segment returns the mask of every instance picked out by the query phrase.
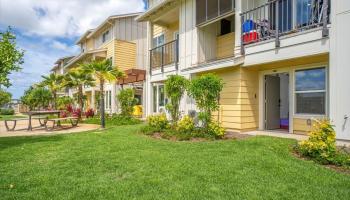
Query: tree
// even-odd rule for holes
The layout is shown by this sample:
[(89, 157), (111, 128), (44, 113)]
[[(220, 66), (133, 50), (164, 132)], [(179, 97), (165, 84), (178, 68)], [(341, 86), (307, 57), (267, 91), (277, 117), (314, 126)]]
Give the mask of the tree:
[(123, 72), (112, 66), (112, 62), (108, 59), (109, 60), (97, 61), (92, 61), (92, 62), (81, 65), (81, 69), (86, 73), (93, 75), (98, 80), (100, 87), (101, 96), (100, 97), (100, 105), (101, 123), (101, 127), (105, 129), (105, 116), (104, 95), (104, 85), (106, 82), (110, 82), (118, 80), (120, 78), (124, 77), (125, 75)]
[(135, 98), (134, 90), (130, 88), (126, 89), (124, 89), (120, 91), (120, 92), (117, 96), (119, 102), (121, 107), (121, 115), (127, 117), (131, 117), (134, 110), (134, 106), (138, 103), (138, 99)]
[(0, 89), (0, 108), (4, 106), (6, 104), (11, 102), (12, 95), (10, 94), (12, 93), (7, 92), (4, 90)]
[(212, 112), (218, 110), (219, 106), (219, 99), (220, 93), (223, 88), (223, 82), (221, 78), (214, 74), (208, 73), (197, 78), (191, 81), (191, 83), (189, 86), (189, 94), (196, 102), (197, 107), (199, 108), (201, 112), (199, 116), (200, 119), (203, 123), (204, 128), (208, 131), (208, 125), (211, 121), (211, 116)]
[(24, 51), (20, 49), (16, 46), (16, 37), (12, 32), (10, 26), (7, 31), (3, 32), (0, 32), (0, 89), (2, 84), (6, 87), (12, 86), (11, 85), (8, 76), (11, 72), (15, 71), (19, 71), (21, 69), (20, 65), (24, 63), (23, 57), (24, 55)]
[(180, 105), (181, 98), (182, 98), (185, 92), (188, 85), (188, 80), (182, 76), (178, 75), (172, 75), (168, 77), (168, 78), (165, 82), (165, 93), (168, 98), (170, 101), (166, 106), (167, 109), (170, 113), (174, 125), (176, 125), (180, 117), (179, 109)]
[(48, 108), (49, 105), (51, 100), (52, 100), (52, 96), (51, 92), (47, 89), (42, 87), (31, 87), (27, 90), (26, 90), (24, 94), (21, 98), (21, 100), (23, 104), (28, 106), (30, 110), (39, 109), (43, 109)]
[(91, 86), (89, 87), (95, 86), (95, 81), (91, 74), (85, 73), (80, 69), (73, 69), (75, 70), (71, 70), (65, 75), (64, 79), (63, 84), (65, 87), (76, 88), (78, 91), (78, 96), (77, 98), (80, 109), (83, 109), (84, 105), (84, 99), (83, 90), (83, 86)]
[(46, 86), (51, 92), (53, 97), (53, 105), (54, 109), (57, 109), (57, 93), (63, 86), (62, 87), (63, 78), (65, 78), (61, 75), (58, 75), (54, 73), (52, 73), (48, 76), (42, 76), (43, 80), (40, 85), (42, 86)]

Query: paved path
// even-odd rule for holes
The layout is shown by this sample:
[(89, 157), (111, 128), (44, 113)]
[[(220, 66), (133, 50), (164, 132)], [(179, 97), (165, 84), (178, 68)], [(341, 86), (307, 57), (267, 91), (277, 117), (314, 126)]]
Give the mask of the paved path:
[(38, 120), (33, 120), (33, 127), (37, 127), (32, 130), (34, 131), (28, 131), (26, 130), (28, 126), (28, 121), (21, 121), (17, 122), (16, 130), (14, 131), (7, 131), (5, 125), (4, 121), (0, 121), (0, 137), (24, 136), (43, 135), (47, 135), (64, 134), (81, 132), (99, 129), (100, 126), (91, 124), (80, 124), (76, 127), (72, 128), (70, 124), (65, 125), (64, 123), (63, 128), (57, 128), (53, 131), (47, 131), (46, 132), (45, 127), (39, 127), (40, 126)]

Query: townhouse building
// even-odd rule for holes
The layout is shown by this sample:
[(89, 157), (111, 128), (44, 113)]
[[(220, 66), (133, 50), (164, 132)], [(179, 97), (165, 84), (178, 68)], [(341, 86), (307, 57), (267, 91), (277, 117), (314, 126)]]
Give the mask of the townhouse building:
[[(209, 72), (218, 74), (224, 80), (224, 88), (220, 96), (220, 110), (213, 115), (228, 130), (242, 132), (256, 130), (266, 130), (297, 134), (305, 134), (311, 129), (315, 119), (328, 117), (334, 123), (338, 140), (350, 140), (350, 125), (348, 119), (350, 112), (350, 84), (346, 84), (350, 71), (349, 65), (350, 61), (349, 51), (350, 47), (349, 29), (350, 13), (350, 1), (346, 0), (148, 0), (148, 9), (136, 18), (137, 22), (147, 22), (147, 43), (148, 47), (145, 90), (147, 115), (164, 112), (167, 99), (164, 93), (164, 82), (170, 74), (179, 74), (189, 79)], [(186, 95), (181, 102), (181, 111), (185, 115), (196, 111), (195, 101)]]
[[(122, 88), (135, 88), (135, 93), (141, 108), (144, 102), (144, 89), (145, 71), (147, 56), (147, 42), (146, 38), (147, 30), (147, 24), (143, 22), (138, 22), (134, 19), (141, 13), (132, 13), (128, 14), (110, 16), (96, 28), (91, 30), (88, 30), (77, 40), (76, 45), (80, 46), (81, 50), (80, 54), (69, 60), (64, 66), (65, 73), (66, 72), (77, 67), (81, 64), (95, 60), (111, 59), (112, 65), (125, 72), (126, 76), (125, 78), (116, 82), (108, 83), (104, 84), (105, 92), (104, 96), (106, 113), (110, 114), (118, 112), (118, 104), (116, 96)], [(98, 109), (98, 98), (100, 94), (98, 83), (97, 82), (95, 87), (91, 87), (85, 86), (83, 89), (84, 96), (86, 97), (86, 108)], [(69, 96), (73, 96), (78, 92), (74, 89), (69, 89)], [(138, 113), (140, 116), (142, 113)]]
[[(52, 72), (50, 73), (54, 73), (58, 75), (64, 75), (67, 71), (65, 67), (65, 65), (75, 56), (68, 56), (60, 58), (53, 64), (55, 64), (50, 71)], [(57, 95), (60, 96), (69, 96), (69, 88), (65, 88), (60, 91), (57, 92)]]

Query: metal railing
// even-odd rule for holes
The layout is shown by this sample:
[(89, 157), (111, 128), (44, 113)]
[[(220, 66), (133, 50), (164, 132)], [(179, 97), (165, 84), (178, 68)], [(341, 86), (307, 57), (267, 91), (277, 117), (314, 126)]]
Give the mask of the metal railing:
[(174, 40), (172, 41), (167, 43), (156, 47), (150, 50), (150, 72), (152, 72), (152, 70), (161, 69), (162, 74), (164, 71), (164, 66), (175, 64), (176, 70), (177, 68), (179, 50), (178, 45), (178, 40)]
[(242, 49), (244, 52), (244, 45), (258, 42), (274, 38), (276, 39), (276, 47), (279, 47), (279, 37), (288, 34), (323, 26), (323, 36), (328, 36), (328, 30), (327, 25), (329, 22), (329, 0), (273, 0), (263, 5), (242, 13), (241, 15), (242, 31), (241, 39), (242, 41)]

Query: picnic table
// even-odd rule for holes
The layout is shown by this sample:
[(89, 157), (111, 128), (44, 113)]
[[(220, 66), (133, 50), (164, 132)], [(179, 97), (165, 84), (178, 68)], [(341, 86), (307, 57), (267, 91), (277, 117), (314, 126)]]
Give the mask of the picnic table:
[(51, 111), (30, 111), (26, 114), (29, 116), (29, 120), (28, 131), (32, 131), (32, 117), (35, 116), (42, 115), (46, 115), (57, 114), (59, 119), (60, 117), (60, 111), (58, 110), (53, 110)]

